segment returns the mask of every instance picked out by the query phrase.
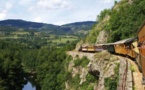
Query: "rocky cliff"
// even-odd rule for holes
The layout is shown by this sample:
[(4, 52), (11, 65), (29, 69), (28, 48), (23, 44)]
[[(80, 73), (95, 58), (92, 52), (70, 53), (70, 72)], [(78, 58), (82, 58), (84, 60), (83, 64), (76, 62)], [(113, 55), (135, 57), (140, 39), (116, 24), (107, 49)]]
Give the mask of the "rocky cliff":
[[(138, 69), (137, 65), (131, 60), (125, 57), (117, 56), (118, 55), (113, 55), (106, 51), (95, 53), (87, 53), (70, 51), (70, 52), (66, 53), (71, 56), (72, 56), (72, 60), (69, 62), (67, 70), (70, 74), (69, 74), (71, 78), (67, 79), (66, 82), (65, 87), (66, 85), (66, 90), (135, 90), (143, 90), (143, 86), (141, 84), (141, 78), (142, 78), (141, 74)], [(81, 64), (83, 63), (76, 63), (77, 60), (81, 60), (80, 61), (86, 59), (83, 57), (86, 57), (89, 61), (84, 65)], [(78, 59), (79, 58), (81, 59)]]

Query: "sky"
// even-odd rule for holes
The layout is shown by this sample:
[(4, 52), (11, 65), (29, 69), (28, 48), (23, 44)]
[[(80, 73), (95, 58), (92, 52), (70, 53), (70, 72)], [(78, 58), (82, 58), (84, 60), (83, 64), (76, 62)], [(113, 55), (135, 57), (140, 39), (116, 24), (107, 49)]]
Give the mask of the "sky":
[(0, 20), (13, 19), (20, 19), (28, 21), (39, 22), (51, 24), (60, 25), (68, 23), (84, 21), (96, 21), (97, 17), (97, 15), (99, 15), (102, 10), (112, 8), (114, 4), (114, 0), (0, 0)]

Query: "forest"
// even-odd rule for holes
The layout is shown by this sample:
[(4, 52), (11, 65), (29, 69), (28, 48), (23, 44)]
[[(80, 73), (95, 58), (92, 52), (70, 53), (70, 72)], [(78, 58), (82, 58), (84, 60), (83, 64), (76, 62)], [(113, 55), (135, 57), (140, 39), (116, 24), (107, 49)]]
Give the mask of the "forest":
[(38, 90), (63, 90), (64, 88), (65, 76), (66, 78), (67, 73), (65, 72), (64, 65), (67, 61), (66, 57), (67, 59), (66, 51), (71, 49), (74, 48), (75, 44), (71, 43), (72, 44), (66, 44), (66, 46), (60, 48), (53, 46), (49, 46), (41, 47), (41, 46), (38, 48), (34, 46), (29, 47), (29, 45), (26, 45), (21, 42), (19, 41), (21, 40), (8, 39), (4, 39), (6, 40), (0, 40), (0, 64), (0, 90), (22, 90), (23, 86), (29, 81), (35, 85)]

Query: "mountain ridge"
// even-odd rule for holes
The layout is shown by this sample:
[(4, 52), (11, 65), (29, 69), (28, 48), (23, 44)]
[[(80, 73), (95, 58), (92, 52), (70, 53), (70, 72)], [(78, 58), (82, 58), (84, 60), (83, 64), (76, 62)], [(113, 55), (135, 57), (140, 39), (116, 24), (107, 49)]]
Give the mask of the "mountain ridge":
[[(95, 21), (84, 21), (76, 22), (68, 23), (61, 25), (50, 24), (41, 22), (25, 21), (27, 20), (17, 19), (7, 19), (5, 20), (0, 20), (0, 26), (11, 26), (14, 25), (12, 26), (18, 25), (16, 23), (26, 24), (25, 23), (31, 24), (36, 23), (34, 24), (39, 24), (39, 26), (44, 25), (48, 25), (61, 26), (59, 27), (64, 26), (66, 26), (64, 27), (72, 25), (75, 26), (76, 24), (76, 26), (90, 24), (94, 24), (97, 22)], [(12, 24), (13, 25), (11, 25), (11, 24)]]
[(75, 33), (77, 31), (82, 30), (86, 31), (84, 30), (89, 30), (93, 27), (92, 26), (97, 22), (91, 21), (75, 22), (62, 25), (58, 25), (43, 23), (28, 21), (23, 20), (19, 19), (6, 19), (8, 20), (4, 20), (0, 21), (0, 28), (1, 26), (5, 26), (8, 27), (6, 26), (12, 27), (26, 29), (30, 30), (43, 31), (49, 31), (53, 34), (62, 34), (66, 33), (68, 34)]

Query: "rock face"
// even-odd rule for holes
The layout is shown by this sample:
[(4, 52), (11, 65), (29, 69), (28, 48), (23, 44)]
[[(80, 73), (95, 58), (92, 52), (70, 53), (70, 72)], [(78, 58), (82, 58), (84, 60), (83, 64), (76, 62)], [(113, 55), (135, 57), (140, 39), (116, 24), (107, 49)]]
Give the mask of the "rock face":
[(96, 44), (102, 44), (107, 42), (109, 35), (109, 33), (107, 31), (103, 30), (101, 32), (100, 30), (99, 36), (98, 34)]
[(81, 42), (77, 43), (76, 48), (75, 46), (75, 51), (79, 51), (80, 48), (83, 43), (83, 41), (79, 41)]
[[(68, 70), (71, 71), (71, 75), (74, 79), (79, 73), (79, 78), (78, 87), (83, 85), (86, 81), (86, 77), (89, 73), (90, 74), (96, 78), (96, 81), (94, 81), (93, 88), (93, 90), (110, 90), (107, 84), (106, 80), (109, 79), (113, 80), (117, 79), (118, 80), (116, 84), (116, 90), (120, 90), (120, 87), (121, 89), (123, 84), (125, 86), (122, 88), (126, 88), (123, 90), (132, 90), (133, 88), (132, 72), (130, 68), (130, 63), (125, 61), (127, 59), (119, 56), (113, 55), (107, 52), (108, 51), (102, 51), (104, 52), (96, 53), (91, 53), (73, 52), (68, 52), (67, 54), (71, 55), (73, 58), (73, 60), (71, 60), (68, 66)], [(74, 65), (74, 61), (76, 57), (82, 58), (84, 56), (88, 57), (88, 58), (90, 61), (86, 67), (79, 66), (75, 67)], [(66, 90), (74, 90), (76, 89), (72, 87), (69, 82), (71, 81), (68, 81), (70, 80), (66, 81)], [(126, 67), (128, 67), (127, 71), (126, 68)], [(84, 90), (82, 89), (77, 89), (80, 90)], [(87, 85), (91, 85), (91, 83)], [(128, 65), (125, 64), (128, 63)], [(127, 73), (126, 74), (126, 75), (123, 74)], [(125, 79), (122, 79), (123, 78)]]
[(119, 59), (117, 57), (113, 56), (107, 52), (105, 51), (101, 53), (98, 53), (101, 55), (97, 55), (96, 53), (95, 60), (92, 61), (89, 67), (89, 72), (94, 73), (97, 71), (99, 72), (99, 75), (95, 74), (99, 77), (98, 81), (98, 85), (97, 83), (96, 86), (95, 85), (94, 90), (105, 90), (105, 81), (104, 83), (105, 78), (112, 77), (115, 75), (114, 68), (117, 67), (117, 63), (119, 63)]

